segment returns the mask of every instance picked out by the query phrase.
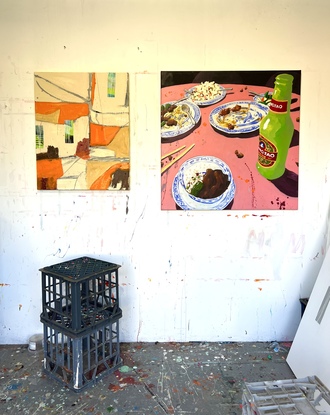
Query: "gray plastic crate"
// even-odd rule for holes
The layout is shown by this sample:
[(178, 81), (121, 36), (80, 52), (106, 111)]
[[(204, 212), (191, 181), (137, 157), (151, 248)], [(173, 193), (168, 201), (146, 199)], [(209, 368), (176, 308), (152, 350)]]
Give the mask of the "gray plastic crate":
[(118, 274), (119, 265), (104, 261), (87, 257), (83, 257), (57, 264), (40, 269), (42, 278), (42, 312), (40, 318), (43, 323), (51, 323), (60, 329), (65, 329), (71, 333), (81, 334), (87, 330), (105, 322), (109, 317), (113, 317), (120, 313), (119, 304), (119, 297)]
[(112, 318), (95, 328), (87, 330), (84, 334), (79, 336), (66, 334), (51, 323), (44, 323), (44, 372), (52, 378), (60, 382), (65, 386), (74, 391), (79, 392), (87, 387), (96, 383), (100, 378), (113, 372), (122, 365), (122, 360), (120, 356), (119, 331), (119, 317)]
[(308, 376), (310, 377), (290, 380), (282, 380), (259, 382), (250, 383), (245, 382), (243, 389), (242, 406), (242, 415), (309, 415), (330, 414), (330, 395), (329, 391), (321, 381), (315, 376)]

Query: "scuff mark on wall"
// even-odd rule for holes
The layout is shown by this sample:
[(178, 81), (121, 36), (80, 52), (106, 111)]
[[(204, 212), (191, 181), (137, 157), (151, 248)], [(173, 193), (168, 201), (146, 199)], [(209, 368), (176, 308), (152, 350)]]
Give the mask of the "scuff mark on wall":
[(131, 242), (132, 242), (136, 229), (137, 226), (140, 221), (140, 219), (143, 219), (145, 214), (146, 206), (148, 201), (147, 199), (145, 203), (142, 211), (138, 218), (137, 217), (136, 223), (131, 236), (130, 241)]
[(0, 283), (0, 287), (9, 286), (10, 286), (10, 284), (4, 283)]
[(284, 307), (287, 307), (287, 302), (285, 294), (285, 291), (283, 290), (281, 290), (284, 302)]
[(137, 335), (137, 337), (136, 341), (139, 342), (139, 338), (143, 322), (140, 320), (139, 323)]
[(69, 250), (71, 246), (70, 240), (75, 238), (76, 236), (77, 227), (81, 220), (81, 216), (75, 215), (70, 221), (69, 225), (64, 227), (64, 232), (63, 236), (59, 236), (58, 241), (54, 241), (54, 245), (58, 247), (56, 251), (52, 254), (50, 255), (55, 256), (60, 258), (64, 258)]
[(130, 196), (126, 195), (126, 216), (128, 214), (129, 210), (128, 204), (129, 202), (129, 197)]
[(292, 247), (291, 249), (291, 253), (296, 255), (298, 256), (303, 254), (305, 247), (305, 235), (300, 235), (296, 240), (296, 238), (295, 234), (291, 234), (289, 243)]

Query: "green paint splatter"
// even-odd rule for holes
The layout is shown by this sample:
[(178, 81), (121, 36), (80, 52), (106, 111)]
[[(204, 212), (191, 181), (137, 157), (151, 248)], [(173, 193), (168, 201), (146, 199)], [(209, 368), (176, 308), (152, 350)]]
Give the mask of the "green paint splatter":
[(110, 406), (106, 408), (108, 409), (107, 410), (109, 413), (113, 411), (114, 409), (114, 408)]
[(119, 371), (123, 373), (127, 373), (133, 370), (132, 369), (132, 368), (128, 366), (124, 365), (120, 367), (119, 370)]

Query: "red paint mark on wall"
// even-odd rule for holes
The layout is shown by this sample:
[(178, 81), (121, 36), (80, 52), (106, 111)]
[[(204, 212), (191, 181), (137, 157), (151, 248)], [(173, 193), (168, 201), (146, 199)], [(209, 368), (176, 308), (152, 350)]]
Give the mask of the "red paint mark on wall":
[[(250, 216), (253, 217), (260, 217), (261, 221), (262, 220), (265, 218), (269, 218), (273, 216), (265, 214), (260, 215), (254, 214), (244, 214), (240, 217), (244, 219), (245, 218)], [(239, 215), (236, 214), (234, 217), (236, 218), (240, 218)], [(232, 216), (231, 214), (227, 214), (228, 217)]]
[(298, 237), (295, 236), (297, 235), (291, 234), (290, 241), (290, 249), (291, 253), (301, 255), (303, 254), (305, 246), (305, 235), (301, 235)]
[[(269, 279), (254, 279), (254, 282), (258, 283), (266, 281), (269, 281)], [(262, 291), (262, 287), (258, 287), (258, 290), (261, 291)]]

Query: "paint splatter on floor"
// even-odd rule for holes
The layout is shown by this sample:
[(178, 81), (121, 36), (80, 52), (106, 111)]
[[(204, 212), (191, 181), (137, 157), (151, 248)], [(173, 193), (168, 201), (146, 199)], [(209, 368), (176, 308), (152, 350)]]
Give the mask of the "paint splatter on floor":
[(268, 343), (157, 343), (126, 343), (121, 345), (122, 367), (101, 380), (95, 385), (78, 394), (66, 388), (65, 385), (47, 377), (42, 370), (43, 351), (30, 352), (27, 347), (0, 347), (0, 413), (15, 415), (19, 413), (36, 415), (65, 413), (69, 415), (83, 415), (87, 414), (98, 415), (112, 414), (157, 415), (171, 414), (180, 415), (208, 415), (212, 414), (231, 415), (241, 415), (242, 388), (245, 380), (252, 382), (263, 380), (290, 379), (295, 378), (285, 360), (291, 344), (286, 342), (284, 350), (277, 353), (269, 350)]

